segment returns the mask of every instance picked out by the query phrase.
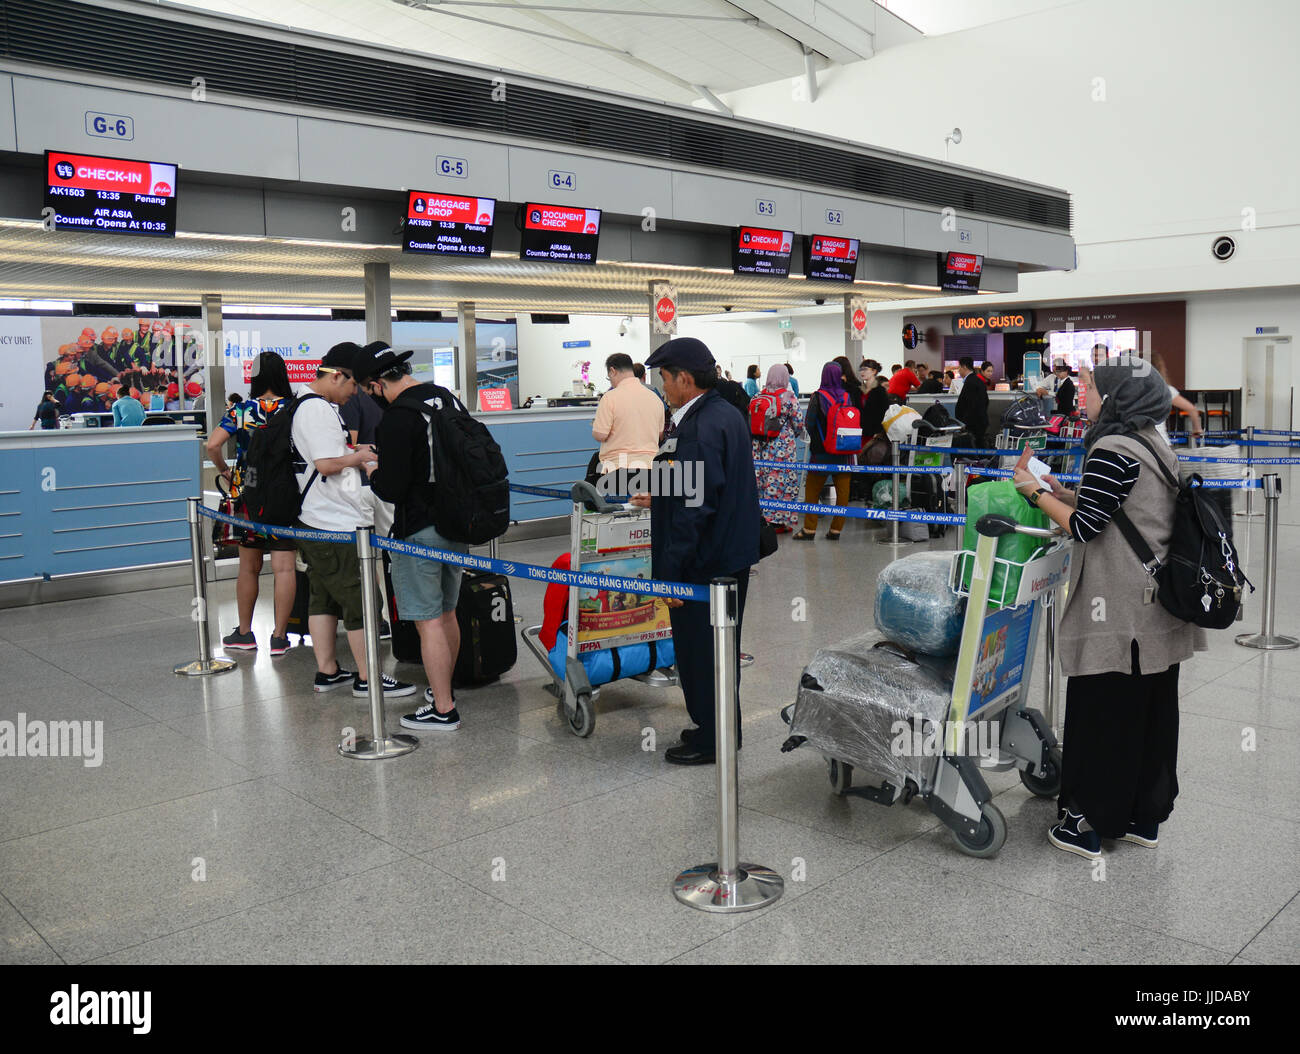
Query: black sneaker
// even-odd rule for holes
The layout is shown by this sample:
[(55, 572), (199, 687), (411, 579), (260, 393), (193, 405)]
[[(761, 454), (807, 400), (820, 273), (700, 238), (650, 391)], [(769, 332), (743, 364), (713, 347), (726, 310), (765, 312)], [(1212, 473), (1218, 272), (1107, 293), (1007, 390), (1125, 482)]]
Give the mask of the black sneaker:
[(388, 621), (384, 620), (381, 620), (379, 630), (379, 639), (384, 641), (391, 640), (391, 627)]
[(1128, 830), (1122, 838), (1122, 840), (1153, 848), (1157, 847), (1158, 841), (1158, 824), (1141, 825), (1135, 822), (1130, 822)]
[(317, 671), (312, 688), (317, 692), (326, 692), (355, 679), (355, 672), (344, 670), (341, 666), (332, 674), (327, 674)]
[(418, 731), (427, 730), (439, 730), (448, 731), (458, 729), (460, 721), (458, 710), (453, 706), (452, 710), (444, 714), (437, 711), (426, 689), (425, 702), (412, 714), (403, 715), (400, 722), (402, 727)]
[(1080, 827), (1085, 821), (1083, 815), (1067, 811), (1063, 820), (1049, 828), (1048, 836), (1050, 843), (1062, 850), (1090, 859), (1097, 859), (1101, 854), (1101, 840), (1097, 832), (1090, 828), (1080, 831)]
[[(399, 681), (387, 675), (382, 675), (381, 681), (384, 697), (402, 697), (415, 694), (417, 687), (413, 684)], [(363, 680), (357, 675), (354, 681), (352, 694), (356, 697), (368, 697), (368, 682)]]
[(222, 639), (222, 644), (225, 649), (232, 650), (238, 650), (253, 651), (257, 650), (257, 643), (254, 635), (251, 630), (247, 633), (241, 633), (237, 628), (228, 635)]
[(287, 635), (283, 637), (279, 637), (272, 635), (270, 639), (270, 644), (269, 651), (272, 656), (279, 656), (284, 654), (291, 648), (291, 644)]

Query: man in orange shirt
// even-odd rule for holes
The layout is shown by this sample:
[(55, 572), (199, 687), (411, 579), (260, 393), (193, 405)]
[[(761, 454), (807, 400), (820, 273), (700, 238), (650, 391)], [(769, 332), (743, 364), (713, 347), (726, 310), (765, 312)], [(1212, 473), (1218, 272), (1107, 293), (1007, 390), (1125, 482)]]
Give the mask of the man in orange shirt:
[(594, 419), (592, 431), (593, 437), (601, 442), (599, 453), (599, 472), (603, 474), (623, 469), (649, 469), (659, 449), (659, 440), (664, 427), (664, 404), (656, 393), (636, 379), (632, 358), (622, 352), (607, 357), (606, 366), (611, 388), (601, 399)]

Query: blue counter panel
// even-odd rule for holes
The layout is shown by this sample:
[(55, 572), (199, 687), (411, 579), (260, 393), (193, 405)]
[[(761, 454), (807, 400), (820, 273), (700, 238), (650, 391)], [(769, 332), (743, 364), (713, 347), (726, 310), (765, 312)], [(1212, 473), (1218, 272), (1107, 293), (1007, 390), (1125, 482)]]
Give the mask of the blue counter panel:
[(0, 581), (66, 575), (190, 559), (186, 499), (199, 493), (199, 443), (192, 429), (180, 428), (165, 435), (157, 428), (142, 431), (138, 442), (115, 433), (87, 432), (85, 437), (63, 433), (25, 443), (13, 436), (0, 438)]
[[(567, 489), (572, 483), (585, 477), (587, 466), (598, 445), (591, 435), (591, 417), (550, 420), (539, 416), (538, 420), (505, 422), (486, 421), (506, 460), (511, 482), (533, 486)], [(522, 521), (569, 515), (572, 506), (567, 501), (544, 498), (533, 495), (511, 493), (511, 520)]]

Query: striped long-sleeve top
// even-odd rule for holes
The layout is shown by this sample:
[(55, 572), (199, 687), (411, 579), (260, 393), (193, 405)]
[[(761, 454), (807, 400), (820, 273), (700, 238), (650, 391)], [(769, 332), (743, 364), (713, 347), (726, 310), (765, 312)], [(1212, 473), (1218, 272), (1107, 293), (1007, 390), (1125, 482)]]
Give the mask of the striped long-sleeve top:
[(1070, 532), (1075, 540), (1086, 543), (1100, 534), (1129, 495), (1139, 475), (1140, 463), (1135, 459), (1113, 450), (1097, 449), (1086, 460), (1077, 494), (1076, 508), (1070, 519)]

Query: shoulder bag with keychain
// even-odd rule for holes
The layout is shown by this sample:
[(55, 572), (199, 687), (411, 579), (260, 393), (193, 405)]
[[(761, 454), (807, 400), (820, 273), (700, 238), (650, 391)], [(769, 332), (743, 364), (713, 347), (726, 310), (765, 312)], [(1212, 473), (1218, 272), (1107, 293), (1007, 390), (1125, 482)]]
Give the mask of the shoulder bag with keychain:
[(1179, 619), (1207, 629), (1222, 629), (1231, 626), (1241, 605), (1243, 584), (1254, 588), (1239, 567), (1238, 557), (1220, 512), (1201, 483), (1201, 476), (1194, 473), (1182, 483), (1145, 439), (1135, 434), (1133, 438), (1149, 451), (1166, 482), (1176, 491), (1173, 529), (1166, 561), (1160, 562), (1121, 506), (1114, 516), (1114, 521), (1154, 582), (1155, 594), (1164, 608)]

